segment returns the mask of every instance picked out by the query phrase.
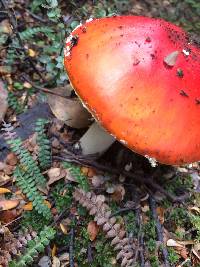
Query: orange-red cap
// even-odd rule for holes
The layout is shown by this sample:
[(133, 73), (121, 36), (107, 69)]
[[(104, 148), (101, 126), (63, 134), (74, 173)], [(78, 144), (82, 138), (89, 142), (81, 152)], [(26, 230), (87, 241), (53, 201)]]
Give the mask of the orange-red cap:
[(137, 16), (116, 16), (112, 17), (91, 20), (75, 29), (66, 42), (65, 65), (71, 84), (81, 99), (97, 120), (122, 143), (137, 153), (155, 158), (159, 162), (167, 164), (179, 164), (192, 162), (200, 160), (200, 50), (198, 45), (191, 43), (186, 33), (180, 28), (163, 20)]

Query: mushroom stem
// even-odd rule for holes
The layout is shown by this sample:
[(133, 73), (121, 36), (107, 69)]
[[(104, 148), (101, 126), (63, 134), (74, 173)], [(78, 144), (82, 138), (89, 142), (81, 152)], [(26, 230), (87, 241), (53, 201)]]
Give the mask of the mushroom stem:
[(101, 155), (104, 152), (114, 143), (116, 139), (112, 136), (106, 131), (96, 122), (94, 122), (90, 127), (87, 132), (83, 135), (79, 141), (79, 146), (81, 147), (83, 156), (84, 155), (95, 154), (97, 153)]

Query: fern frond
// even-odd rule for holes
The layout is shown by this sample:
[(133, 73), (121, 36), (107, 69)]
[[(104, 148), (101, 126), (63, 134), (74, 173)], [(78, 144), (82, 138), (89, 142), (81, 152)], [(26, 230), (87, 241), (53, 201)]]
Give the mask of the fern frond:
[(41, 173), (39, 168), (37, 164), (33, 158), (30, 153), (23, 145), (22, 140), (18, 137), (14, 131), (13, 127), (9, 124), (4, 123), (3, 126), (4, 126), (3, 130), (5, 131), (4, 137), (7, 143), (10, 147), (12, 152), (14, 152), (17, 156), (21, 164), (22, 165), (23, 165), (26, 170), (27, 173), (33, 177), (32, 179), (33, 179), (36, 181), (37, 185), (44, 185), (46, 180), (45, 179), (45, 178)]
[(111, 245), (113, 245), (115, 251), (119, 251), (116, 257), (117, 260), (121, 260), (121, 267), (129, 267), (133, 265), (136, 251), (135, 246), (131, 237), (126, 237), (126, 233), (123, 228), (121, 224), (117, 223), (117, 219), (113, 216), (111, 218), (111, 210), (105, 202), (105, 197), (102, 195), (96, 195), (92, 192), (86, 192), (81, 189), (76, 189), (73, 195), (74, 199), (80, 203), (84, 207), (89, 211), (89, 214), (94, 216), (94, 221), (96, 221), (97, 225), (101, 226), (103, 230), (106, 234), (106, 237), (112, 239)]
[(80, 167), (77, 166), (73, 164), (68, 162), (64, 162), (63, 165), (64, 168), (68, 169), (70, 173), (76, 180), (81, 188), (85, 191), (89, 191), (89, 184), (87, 178), (81, 171)]
[(16, 112), (16, 114), (17, 114), (21, 113), (24, 109), (24, 108), (21, 103), (20, 103), (18, 99), (13, 93), (14, 92), (8, 92), (8, 104), (10, 108)]
[(4, 122), (3, 124), (4, 128), (3, 129), (5, 132), (4, 137), (7, 143), (10, 147), (12, 151), (16, 154), (20, 162), (20, 166), (17, 166), (13, 174), (16, 179), (16, 182), (23, 192), (33, 204), (33, 206), (38, 213), (48, 218), (51, 218), (51, 214), (50, 210), (44, 202), (44, 199), (40, 192), (38, 191), (37, 186), (45, 185), (45, 179), (36, 163), (30, 153), (27, 149), (23, 147), (22, 141), (16, 134), (12, 125)]
[(27, 40), (31, 38), (36, 34), (40, 33), (49, 34), (47, 33), (51, 33), (54, 31), (51, 28), (43, 26), (44, 27), (41, 27), (29, 28), (24, 31), (19, 33), (22, 40)]
[(1, 243), (3, 244), (0, 248), (0, 266), (8, 266), (9, 261), (11, 261), (11, 259), (17, 255), (19, 255), (26, 245), (27, 245), (28, 241), (36, 237), (37, 235), (38, 234), (34, 231), (30, 230), (26, 230), (26, 231), (22, 233), (18, 233), (17, 236), (14, 236), (7, 227), (3, 226), (1, 228), (0, 226), (1, 238)]
[(35, 239), (28, 241), (27, 248), (24, 253), (23, 255), (19, 256), (19, 260), (13, 261), (10, 262), (9, 266), (12, 267), (21, 267), (29, 265), (33, 262), (35, 257), (37, 257), (39, 253), (43, 252), (45, 248), (50, 242), (54, 237), (56, 232), (52, 227), (48, 227), (46, 226), (43, 231), (41, 231), (37, 237)]
[(41, 168), (43, 169), (47, 169), (51, 164), (51, 150), (50, 141), (49, 141), (45, 132), (45, 127), (48, 122), (49, 124), (49, 121), (41, 118), (36, 121), (36, 125), (35, 130), (37, 134), (37, 138), (36, 141), (39, 147), (38, 160)]
[(38, 190), (36, 185), (36, 181), (34, 180), (32, 175), (21, 165), (19, 166), (17, 166), (13, 174), (16, 180), (17, 185), (21, 188), (22, 192), (27, 196), (30, 201), (32, 201), (33, 205), (33, 206), (37, 212), (47, 218), (51, 218), (51, 214), (50, 210), (44, 202), (44, 198)]

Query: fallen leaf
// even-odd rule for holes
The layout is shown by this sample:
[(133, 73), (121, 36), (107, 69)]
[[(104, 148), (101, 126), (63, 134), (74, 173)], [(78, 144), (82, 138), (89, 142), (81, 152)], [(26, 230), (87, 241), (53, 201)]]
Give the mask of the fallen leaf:
[(11, 181), (11, 177), (5, 174), (0, 173), (0, 186), (2, 186)]
[(182, 240), (184, 241), (179, 241), (178, 240), (179, 244), (186, 246), (187, 245), (191, 245), (195, 244), (195, 241), (193, 240)]
[(184, 248), (178, 248), (180, 247), (176, 248), (176, 251), (180, 254), (183, 259), (187, 259), (188, 257), (188, 252), (187, 248), (183, 247)]
[(68, 226), (67, 228), (64, 224), (60, 223), (60, 227), (62, 231), (65, 235), (68, 233)]
[(24, 88), (28, 89), (32, 88), (32, 85), (28, 82), (24, 82), (23, 85)]
[(53, 167), (54, 168), (50, 168), (47, 173), (49, 177), (49, 180), (47, 184), (49, 186), (55, 182), (65, 177), (66, 175), (66, 171), (64, 169)]
[(4, 19), (6, 20), (1, 21), (0, 26), (0, 33), (5, 33), (9, 35), (12, 34), (12, 29), (10, 23), (8, 19)]
[(12, 209), (14, 210), (9, 210), (1, 211), (0, 221), (6, 224), (7, 223), (9, 223), (17, 218), (19, 215), (16, 211), (16, 209)]
[(61, 265), (59, 258), (54, 256), (53, 258), (52, 267), (60, 267)]
[(6, 188), (0, 187), (0, 194), (11, 193), (11, 191), (10, 190)]
[(9, 165), (14, 166), (17, 164), (18, 160), (16, 155), (12, 152), (11, 152), (7, 155), (6, 159), (6, 163)]
[(99, 231), (99, 227), (96, 222), (92, 221), (90, 221), (87, 227), (87, 233), (88, 231), (90, 241), (94, 241), (95, 240), (97, 235)]
[(146, 213), (146, 211), (147, 213), (150, 209), (148, 204), (145, 204), (145, 205), (141, 207), (142, 212)]
[(8, 101), (7, 103), (8, 94), (5, 88), (4, 87), (3, 83), (0, 79), (0, 123), (2, 120), (3, 119), (8, 107)]
[(54, 257), (56, 255), (57, 247), (54, 243), (51, 253), (51, 256)]
[[(77, 129), (86, 127), (90, 124), (91, 114), (84, 108), (82, 104), (77, 98), (69, 99), (59, 96), (51, 94), (47, 94), (48, 103), (53, 113), (59, 120), (63, 121), (69, 126), (73, 128), (77, 128)], [(55, 88), (53, 91), (57, 93), (61, 94), (65, 96), (67, 95), (67, 88), (63, 87), (59, 87), (61, 88)]]
[(163, 224), (164, 222), (164, 217), (165, 209), (162, 207), (157, 207), (157, 209), (156, 209), (160, 223)]
[(115, 188), (114, 192), (111, 197), (112, 197), (112, 200), (116, 202), (119, 202), (123, 200), (125, 195), (125, 191), (124, 186), (120, 185), (116, 185)]
[(94, 170), (92, 168), (86, 167), (81, 167), (81, 172), (85, 175), (91, 178), (92, 177), (96, 174)]
[(3, 210), (9, 210), (14, 208), (18, 206), (19, 204), (19, 200), (0, 200), (0, 211)]
[(183, 248), (185, 246), (181, 244), (173, 239), (168, 239), (167, 242), (167, 246), (172, 247), (179, 247)]
[(44, 203), (50, 210), (52, 206), (51, 204), (48, 200), (44, 200)]
[(189, 207), (189, 210), (193, 212), (198, 213), (200, 214), (200, 208), (196, 206), (192, 206), (194, 207)]
[(28, 211), (32, 211), (33, 210), (33, 206), (32, 202), (28, 202), (30, 203), (25, 204), (23, 207), (24, 210)]
[(179, 51), (175, 51), (169, 54), (164, 58), (164, 62), (170, 67), (173, 67), (176, 63), (179, 53)]
[(36, 56), (36, 52), (32, 49), (28, 49), (28, 55), (31, 57), (35, 57)]

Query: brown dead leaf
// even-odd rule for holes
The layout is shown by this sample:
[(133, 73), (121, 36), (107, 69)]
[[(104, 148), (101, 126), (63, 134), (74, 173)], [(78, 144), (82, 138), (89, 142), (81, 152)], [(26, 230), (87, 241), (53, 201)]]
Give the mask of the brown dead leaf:
[(123, 186), (119, 184), (120, 185), (116, 185), (115, 188), (115, 190), (111, 197), (112, 197), (113, 201), (118, 202), (122, 201), (123, 200), (125, 195), (125, 191), (124, 186)]
[(99, 227), (95, 221), (90, 221), (87, 227), (87, 231), (89, 235), (89, 239), (92, 241), (94, 241), (96, 238), (99, 231)]
[(18, 160), (16, 155), (12, 152), (11, 152), (7, 155), (6, 159), (6, 163), (9, 165), (14, 166), (17, 164)]
[(18, 206), (19, 204), (19, 200), (15, 199), (16, 200), (12, 199), (14, 200), (0, 200), (0, 210), (9, 210), (14, 208)]
[(4, 85), (2, 81), (0, 79), (0, 123), (2, 120), (3, 119), (8, 107), (8, 103), (7, 100), (8, 94), (5, 88), (4, 89)]
[(90, 177), (90, 178), (94, 176), (96, 174), (95, 170), (91, 169), (93, 168), (85, 167), (81, 167), (81, 172), (86, 176)]
[(162, 207), (157, 207), (157, 209), (156, 209), (160, 223), (163, 224), (164, 222), (164, 217), (165, 209)]
[(54, 168), (50, 168), (47, 173), (49, 177), (49, 180), (47, 184), (49, 186), (55, 182), (65, 177), (66, 175), (66, 171), (64, 169), (53, 167)]
[(0, 221), (6, 224), (7, 223), (9, 223), (17, 218), (19, 215), (16, 210), (17, 209), (12, 209), (14, 210), (9, 210), (1, 211)]
[(15, 166), (10, 165), (6, 164), (4, 171), (5, 174), (7, 175), (11, 175), (12, 174), (15, 167)]
[(11, 190), (10, 190), (6, 188), (0, 187), (0, 194), (11, 193)]
[[(53, 113), (59, 120), (63, 121), (69, 126), (75, 128), (82, 128), (87, 127), (90, 123), (91, 115), (83, 106), (81, 102), (77, 99), (68, 99), (60, 96), (49, 94), (47, 94), (48, 103)], [(54, 92), (67, 96), (67, 88), (64, 87), (54, 88)]]
[[(187, 259), (188, 258), (188, 251), (187, 248), (184, 247), (184, 248), (181, 249), (180, 248), (177, 249), (177, 251), (179, 250), (179, 252), (178, 253), (180, 254), (183, 259)], [(180, 250), (179, 249), (180, 249)]]

